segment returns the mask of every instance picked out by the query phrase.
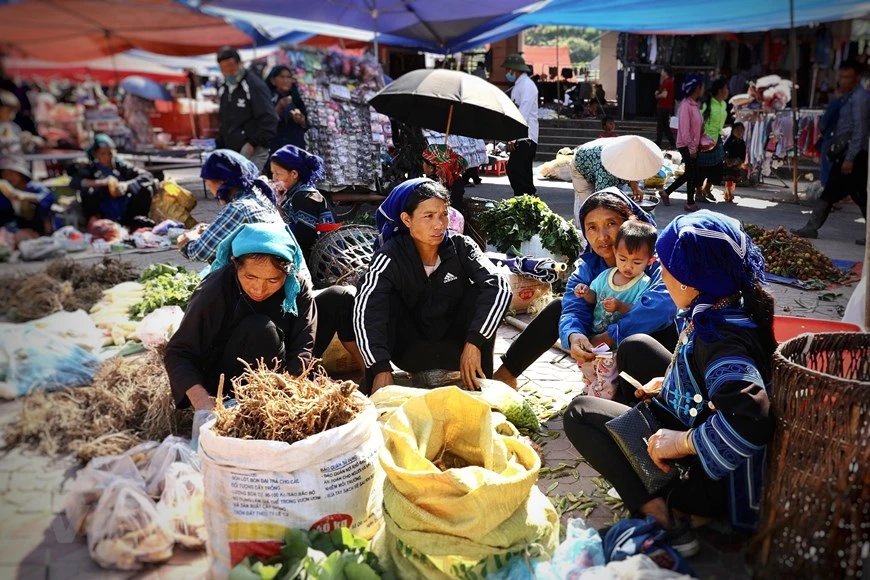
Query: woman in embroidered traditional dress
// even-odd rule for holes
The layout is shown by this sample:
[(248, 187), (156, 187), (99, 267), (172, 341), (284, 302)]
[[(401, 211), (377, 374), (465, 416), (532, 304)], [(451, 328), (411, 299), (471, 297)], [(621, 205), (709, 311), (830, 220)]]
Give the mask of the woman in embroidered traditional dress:
[(734, 529), (751, 530), (756, 523), (765, 448), (772, 435), (773, 422), (769, 412), (768, 388), (771, 377), (771, 358), (776, 345), (773, 333), (773, 298), (762, 288), (764, 259), (738, 221), (707, 210), (677, 217), (660, 235), (656, 245), (664, 282), (681, 313), (683, 331), (673, 355), (648, 335), (635, 335), (621, 342), (621, 369), (644, 385), (635, 395), (648, 401), (663, 427), (648, 440), (648, 451), (655, 464), (667, 472), (673, 459), (689, 464), (688, 479), (676, 478), (660, 493), (652, 496), (646, 489), (604, 425), (630, 408), (619, 403), (586, 396), (577, 397), (564, 414), (565, 434), (587, 461), (614, 485), (630, 511), (652, 516), (670, 531), (671, 546), (687, 556), (698, 552), (698, 541), (691, 529), (675, 520), (671, 509), (704, 517), (729, 516)]

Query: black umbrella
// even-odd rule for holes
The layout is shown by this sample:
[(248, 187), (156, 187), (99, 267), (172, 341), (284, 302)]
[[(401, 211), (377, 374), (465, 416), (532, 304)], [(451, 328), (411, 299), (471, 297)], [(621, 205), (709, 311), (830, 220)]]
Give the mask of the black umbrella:
[(413, 125), (449, 134), (453, 133), (468, 137), (498, 140), (514, 140), (528, 137), (528, 125), (515, 105), (505, 93), (484, 79), (462, 72), (443, 69), (410, 71), (394, 81), (372, 97), (369, 102), (378, 112)]

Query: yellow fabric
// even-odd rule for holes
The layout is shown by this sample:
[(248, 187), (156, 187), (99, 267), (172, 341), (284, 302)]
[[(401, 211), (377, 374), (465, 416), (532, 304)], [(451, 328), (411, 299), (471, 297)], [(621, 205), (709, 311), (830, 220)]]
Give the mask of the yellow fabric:
[(184, 224), (185, 228), (192, 228), (197, 222), (191, 215), (191, 210), (195, 207), (197, 202), (192, 193), (171, 180), (166, 180), (161, 183), (161, 189), (152, 200), (151, 218), (158, 223), (166, 219), (170, 219)]
[[(400, 578), (469, 578), (486, 570), (489, 574), (506, 565), (512, 556), (551, 554), (558, 544), (559, 522), (555, 509), (535, 485), (541, 461), (531, 447), (518, 438), (498, 434), (495, 427), (504, 420), (500, 414), (494, 414), (486, 403), (456, 387), (443, 387), (409, 398), (383, 425), (385, 444), (379, 457), (387, 477), (384, 490), (385, 532), (378, 550), (391, 560)], [(445, 449), (471, 465), (442, 471), (433, 463)]]

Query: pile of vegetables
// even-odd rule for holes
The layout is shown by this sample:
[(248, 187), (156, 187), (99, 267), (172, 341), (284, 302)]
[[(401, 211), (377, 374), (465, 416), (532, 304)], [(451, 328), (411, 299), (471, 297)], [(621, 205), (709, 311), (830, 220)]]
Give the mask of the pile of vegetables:
[(824, 285), (843, 282), (847, 275), (835, 266), (830, 258), (816, 249), (810, 241), (790, 233), (782, 226), (772, 230), (767, 230), (751, 224), (744, 224), (744, 229), (761, 251), (766, 261), (766, 272), (803, 281), (818, 281)]
[(530, 240), (535, 234), (540, 236), (544, 247), (557, 256), (566, 256), (569, 263), (573, 263), (581, 252), (582, 245), (579, 233), (573, 225), (551, 211), (545, 203), (535, 196), (522, 195), (497, 202), (494, 207), (482, 213), (480, 219), (488, 240), (501, 252), (506, 252), (519, 247), (522, 243)]
[(193, 293), (200, 281), (199, 274), (189, 271), (182, 266), (160, 263), (151, 265), (139, 276), (139, 282), (144, 284), (144, 295), (141, 300), (131, 306), (129, 312), (131, 320), (142, 320), (146, 315), (163, 306), (178, 306), (185, 309)]
[(368, 550), (368, 543), (345, 528), (338, 528), (327, 534), (316, 530), (306, 532), (295, 529), (288, 530), (285, 536), (285, 544), (278, 555), (264, 561), (250, 556), (238, 564), (229, 574), (229, 580), (289, 580), (296, 579), (329, 580), (356, 580), (395, 579), (394, 575), (382, 567), (377, 556)]

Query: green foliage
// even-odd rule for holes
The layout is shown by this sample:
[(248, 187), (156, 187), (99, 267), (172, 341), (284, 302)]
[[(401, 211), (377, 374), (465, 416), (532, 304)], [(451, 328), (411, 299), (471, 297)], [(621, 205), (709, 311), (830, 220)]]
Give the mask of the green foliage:
[(148, 314), (161, 307), (175, 305), (185, 309), (193, 293), (200, 281), (199, 275), (195, 272), (187, 271), (184, 267), (165, 264), (155, 264), (148, 267), (138, 279), (144, 283), (144, 295), (142, 300), (132, 306), (129, 312), (132, 320), (140, 320)]
[(524, 31), (524, 43), (533, 46), (568, 46), (572, 62), (575, 67), (581, 66), (591, 61), (600, 54), (600, 45), (599, 38), (603, 32), (594, 28), (589, 28), (558, 26), (536, 26)]
[(285, 544), (281, 549), (279, 555), (264, 562), (250, 556), (241, 562), (230, 572), (229, 580), (361, 580), (394, 579), (394, 575), (382, 568), (376, 555), (368, 550), (368, 543), (345, 528), (338, 528), (327, 534), (314, 530), (308, 532), (295, 529), (288, 530), (285, 536)]
[(582, 248), (579, 234), (573, 225), (551, 211), (547, 205), (536, 196), (522, 195), (497, 202), (494, 207), (482, 213), (480, 217), (482, 225), (489, 241), (501, 252), (508, 252), (511, 247), (518, 248), (522, 242), (528, 241), (536, 234), (540, 235), (544, 247), (557, 256), (566, 255), (570, 264), (576, 259)]

